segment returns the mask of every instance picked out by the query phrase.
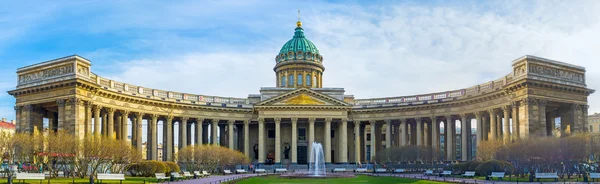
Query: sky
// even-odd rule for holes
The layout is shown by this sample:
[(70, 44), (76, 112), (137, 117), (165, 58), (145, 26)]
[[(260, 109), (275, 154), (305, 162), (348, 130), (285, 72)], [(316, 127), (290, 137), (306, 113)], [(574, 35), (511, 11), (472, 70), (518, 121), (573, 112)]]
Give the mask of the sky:
[[(586, 67), (587, 88), (600, 89), (600, 51), (600, 1), (359, 1), (264, 1), (245, 0), (241, 1), (179, 1), (175, 3), (167, 1), (90, 1), (0, 1), (0, 91), (7, 91), (16, 88), (16, 68), (74, 54), (82, 56), (92, 61), (92, 72), (104, 77), (134, 85), (186, 93), (244, 98), (251, 94), (258, 94), (260, 87), (275, 87), (274, 59), (283, 44), (293, 37), (298, 8), (306, 36), (316, 45), (324, 59), (325, 71), (323, 77), (323, 87), (342, 87), (357, 98), (369, 98), (410, 95), (460, 89), (500, 78), (511, 72), (511, 61), (525, 55), (533, 55)], [(3, 92), (0, 95), (0, 116), (10, 120), (15, 118), (13, 97)], [(600, 111), (598, 94), (589, 96), (590, 114)]]

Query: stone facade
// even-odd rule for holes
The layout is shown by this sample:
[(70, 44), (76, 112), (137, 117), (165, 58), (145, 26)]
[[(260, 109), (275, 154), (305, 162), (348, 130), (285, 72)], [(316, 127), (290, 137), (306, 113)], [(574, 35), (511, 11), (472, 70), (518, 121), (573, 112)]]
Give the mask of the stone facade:
[[(83, 138), (87, 136), (104, 136), (120, 139), (131, 137), (131, 144), (140, 151), (147, 150), (147, 159), (159, 159), (158, 145), (162, 145), (163, 160), (174, 160), (175, 136), (179, 136), (178, 146), (197, 144), (217, 144), (241, 151), (260, 164), (269, 161), (276, 163), (306, 164), (311, 142), (323, 143), (327, 163), (352, 163), (367, 162), (386, 148), (408, 145), (429, 146), (446, 153), (442, 160), (473, 160), (472, 149), (476, 148), (471, 139), (478, 143), (485, 140), (499, 139), (506, 143), (518, 139), (547, 136), (566, 136), (575, 133), (588, 131), (587, 97), (595, 91), (587, 88), (585, 82), (585, 68), (534, 56), (524, 56), (512, 61), (512, 72), (496, 80), (457, 90), (426, 94), (368, 99), (359, 99), (345, 93), (344, 88), (326, 88), (322, 87), (323, 58), (315, 47), (305, 38), (299, 23), (294, 37), (277, 56), (274, 70), (276, 74), (275, 87), (262, 87), (259, 94), (251, 94), (246, 98), (235, 98), (201, 95), (151, 89), (107, 79), (92, 73), (91, 62), (85, 58), (75, 55), (44, 62), (17, 69), (18, 83), (17, 88), (8, 92), (16, 98), (17, 131), (22, 132), (42, 131), (44, 118), (48, 119), (50, 131), (65, 130)], [(158, 126), (162, 126), (163, 143), (158, 144)], [(142, 140), (144, 126), (149, 137), (144, 145)], [(471, 133), (471, 122), (476, 122), (475, 134)], [(180, 132), (174, 132), (176, 124)], [(458, 132), (457, 124), (463, 129)], [(555, 122), (560, 117), (560, 125)]]

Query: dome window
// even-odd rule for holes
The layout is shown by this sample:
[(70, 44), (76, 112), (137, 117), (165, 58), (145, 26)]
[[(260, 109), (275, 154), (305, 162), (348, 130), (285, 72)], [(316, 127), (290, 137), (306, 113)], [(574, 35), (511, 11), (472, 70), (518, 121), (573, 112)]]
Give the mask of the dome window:
[(286, 76), (282, 76), (281, 81), (281, 86), (280, 84), (281, 87), (285, 87), (286, 83)]
[(302, 74), (298, 74), (298, 85), (302, 85), (303, 83), (303, 78)]
[(308, 74), (306, 76), (306, 84), (307, 86), (311, 86), (311, 76), (312, 75)]
[(294, 76), (293, 75), (289, 75), (289, 80), (288, 78), (289, 83), (288, 81), (288, 86), (293, 86), (294, 84)]

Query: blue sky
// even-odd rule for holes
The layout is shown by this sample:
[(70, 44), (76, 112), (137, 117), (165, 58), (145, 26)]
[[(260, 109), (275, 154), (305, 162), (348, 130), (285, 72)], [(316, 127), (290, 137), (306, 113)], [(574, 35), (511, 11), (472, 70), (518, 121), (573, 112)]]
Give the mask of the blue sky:
[[(43, 1), (2, 1), (0, 5), (0, 77), (0, 91), (9, 91), (16, 86), (16, 68), (72, 54), (78, 54), (92, 61), (92, 72), (119, 81), (152, 88), (199, 94), (240, 97), (257, 93), (260, 87), (274, 86), (274, 58), (283, 44), (292, 37), (299, 8), (307, 37), (314, 42), (324, 57), (325, 72), (323, 82), (326, 87), (344, 87), (347, 93), (359, 98), (411, 95), (464, 88), (502, 77), (510, 72), (512, 60), (527, 54), (558, 60), (586, 67), (588, 88), (600, 89), (599, 49), (600, 45), (600, 2), (596, 1), (318, 1), (183, 1), (176, 3), (161, 1), (54, 1), (50, 4)], [(0, 94), (0, 117), (14, 119), (14, 98), (4, 92)], [(600, 111), (596, 106), (600, 101), (594, 93), (590, 98), (590, 113)]]

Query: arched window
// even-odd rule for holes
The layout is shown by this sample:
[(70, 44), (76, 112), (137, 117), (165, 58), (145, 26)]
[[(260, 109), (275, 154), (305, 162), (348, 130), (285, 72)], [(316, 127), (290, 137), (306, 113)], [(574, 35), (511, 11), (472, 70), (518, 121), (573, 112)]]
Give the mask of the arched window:
[(311, 86), (311, 76), (312, 75), (308, 74), (306, 76), (306, 84), (307, 86)]
[(289, 86), (293, 86), (294, 84), (294, 76), (293, 75), (289, 75), (288, 82), (289, 80), (288, 84)]
[(302, 85), (303, 83), (303, 78), (302, 74), (298, 74), (298, 85)]
[(279, 86), (284, 87), (286, 84), (286, 76), (282, 76), (281, 81), (281, 85)]

